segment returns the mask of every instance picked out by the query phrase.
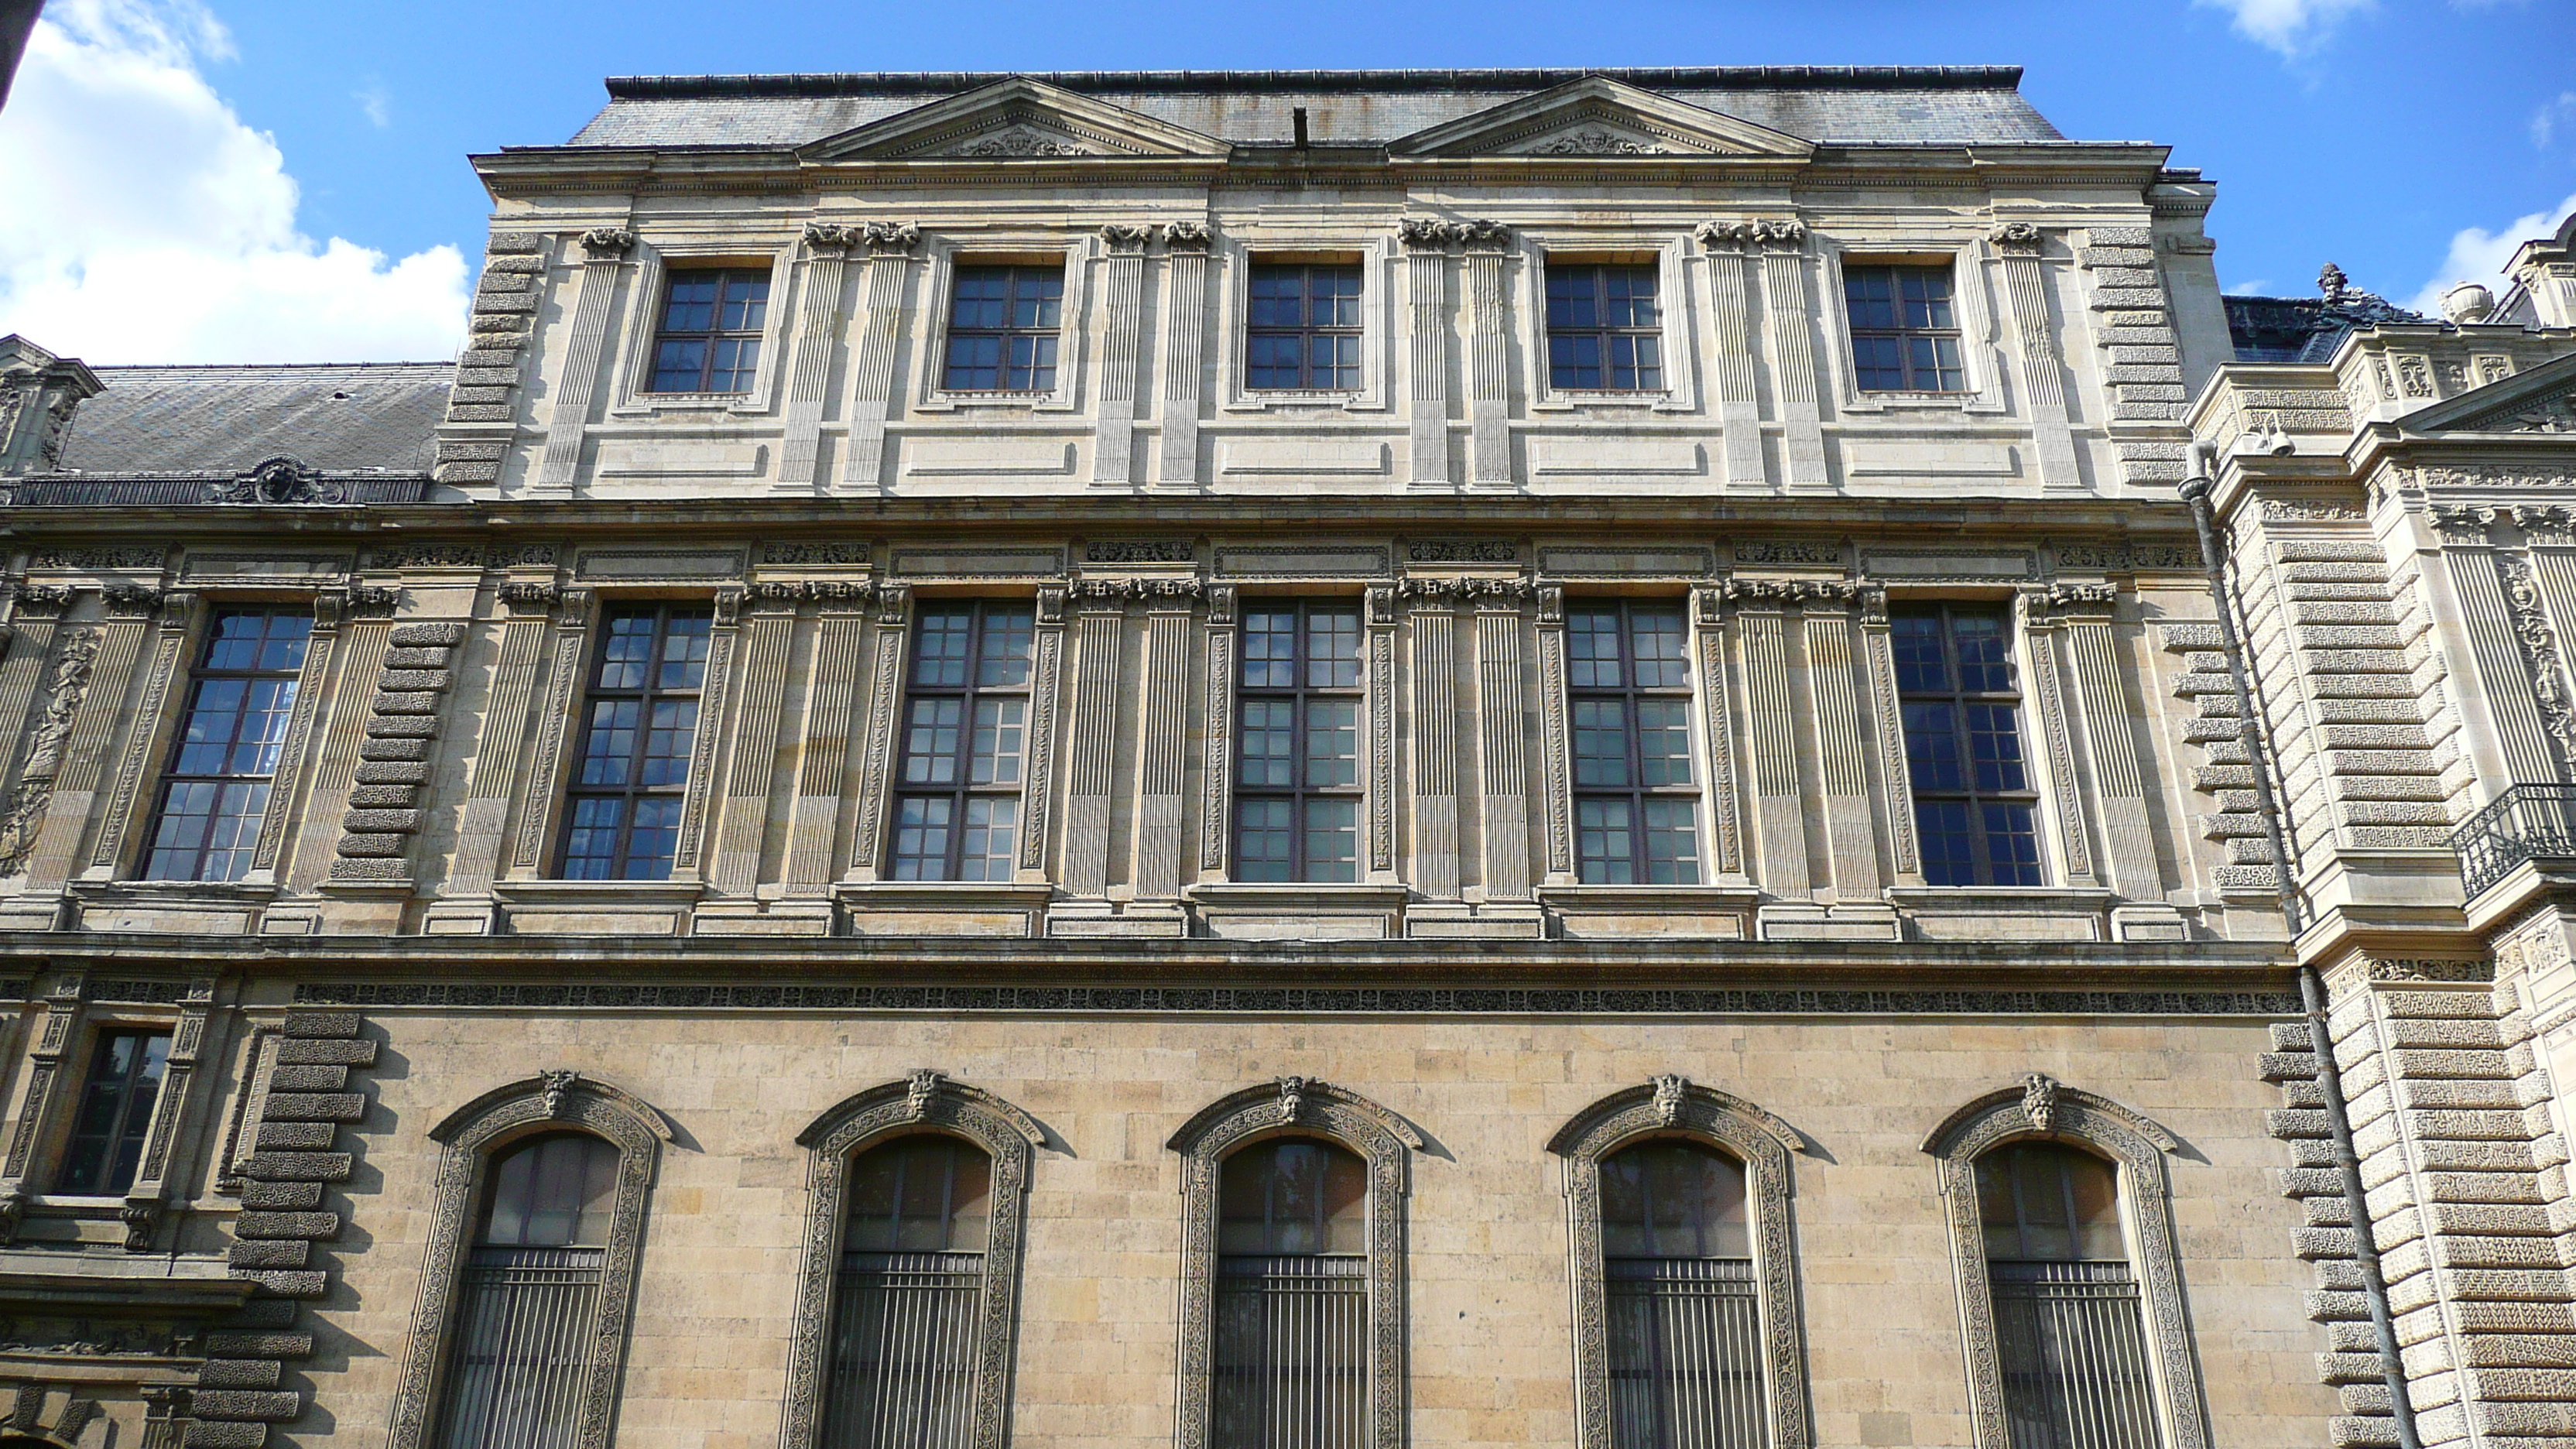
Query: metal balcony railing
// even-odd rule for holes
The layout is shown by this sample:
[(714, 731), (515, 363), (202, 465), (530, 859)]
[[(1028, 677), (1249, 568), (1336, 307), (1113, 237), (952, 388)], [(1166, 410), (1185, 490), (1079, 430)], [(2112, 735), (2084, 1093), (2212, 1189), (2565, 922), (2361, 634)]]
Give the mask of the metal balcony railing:
[(2464, 890), (2470, 898), (2477, 896), (2527, 860), (2564, 859), (2576, 864), (2576, 784), (2517, 784), (2506, 789), (2498, 798), (2463, 822), (2453, 833), (2452, 844), (2461, 862)]

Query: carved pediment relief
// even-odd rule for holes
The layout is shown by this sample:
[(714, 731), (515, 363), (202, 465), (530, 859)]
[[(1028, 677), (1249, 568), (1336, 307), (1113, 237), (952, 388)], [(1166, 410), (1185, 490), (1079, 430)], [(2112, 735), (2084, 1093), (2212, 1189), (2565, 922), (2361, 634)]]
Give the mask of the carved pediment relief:
[(1102, 158), (1221, 157), (1228, 151), (1225, 142), (1138, 112), (1026, 78), (1012, 78), (891, 116), (812, 144), (805, 154), (816, 161), (1043, 160)]
[(1595, 75), (1423, 130), (1391, 144), (1391, 155), (1430, 157), (1501, 156), (1560, 157), (1742, 156), (1798, 160), (1812, 153), (1813, 143), (1733, 117)]
[(2401, 425), (2411, 433), (2527, 433), (2576, 437), (2576, 354), (2502, 378), (2406, 416)]

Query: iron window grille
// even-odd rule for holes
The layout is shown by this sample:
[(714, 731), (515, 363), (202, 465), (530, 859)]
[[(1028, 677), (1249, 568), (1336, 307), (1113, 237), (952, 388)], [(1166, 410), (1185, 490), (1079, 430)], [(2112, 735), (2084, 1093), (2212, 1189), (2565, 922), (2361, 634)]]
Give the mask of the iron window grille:
[(1236, 879), (1251, 882), (1349, 883), (1358, 880), (1357, 838), (1360, 808), (1361, 620), (1357, 603), (1257, 602), (1245, 608), (1240, 669), (1236, 815)]
[(591, 1367), (619, 1160), (616, 1146), (585, 1134), (557, 1133), (521, 1144), (493, 1162), (479, 1229), (463, 1270), (455, 1322), (459, 1324), (436, 1443), (440, 1449), (572, 1449), (578, 1440), (579, 1408)]
[(1662, 331), (1658, 270), (1653, 265), (1549, 264), (1546, 271), (1548, 349), (1551, 387), (1561, 391), (1661, 391), (1665, 387), (1661, 354)]
[(2020, 697), (2015, 686), (2006, 615), (1998, 608), (1939, 604), (1891, 609), (1890, 618), (1901, 715), (1926, 881), (1939, 886), (2036, 886), (2042, 883), (2035, 819), (2037, 794), (2030, 781), (2018, 721)]
[(136, 1179), (163, 1081), (172, 1037), (168, 1031), (109, 1030), (98, 1034), (54, 1190), (67, 1195), (110, 1195), (124, 1193)]
[(1247, 384), (1252, 389), (1357, 391), (1362, 385), (1363, 268), (1348, 264), (1258, 264), (1250, 267), (1246, 362)]
[(670, 271), (657, 335), (650, 392), (736, 394), (752, 391), (758, 371), (770, 284), (768, 271), (745, 269), (691, 269)]
[(973, 1396), (978, 1376), (983, 1262), (988, 1245), (992, 1163), (973, 1145), (943, 1136), (913, 1136), (861, 1154), (850, 1164), (849, 1207), (837, 1290), (820, 1449), (967, 1449), (973, 1439)]
[(1769, 1437), (1759, 1290), (1752, 1257), (1745, 1171), (1730, 1158), (1695, 1143), (1667, 1139), (1646, 1142), (1603, 1159), (1599, 1171), (1611, 1432), (1613, 1449), (1762, 1449)]
[(1062, 267), (984, 265), (958, 267), (953, 276), (943, 387), (952, 391), (1052, 392), (1055, 388), (1064, 279)]
[(244, 609), (220, 611), (213, 617), (191, 679), (185, 719), (163, 783), (143, 875), (152, 880), (235, 881), (248, 873), (271, 797), (312, 625), (310, 613)]
[(2012, 1449), (2159, 1449), (2160, 1433), (2138, 1281), (2127, 1256), (2119, 1219), (2116, 1173), (2110, 1164), (2074, 1148), (2023, 1141), (1987, 1153), (1975, 1165)]
[(1699, 794), (1691, 761), (1691, 672), (1684, 621), (1679, 607), (1611, 601), (1569, 608), (1567, 616), (1568, 669), (1579, 879), (1594, 884), (1697, 884), (1701, 877), (1696, 827)]
[(1009, 881), (1013, 873), (1023, 783), (1034, 610), (1026, 603), (959, 602), (922, 606), (916, 623), (889, 874), (895, 880)]
[(566, 879), (667, 880), (676, 856), (712, 626), (712, 610), (664, 604), (621, 609), (605, 618), (585, 703), (584, 740), (569, 795), (561, 874)]
[(1861, 265), (1844, 267), (1847, 313), (1853, 341), (1856, 384), (1861, 391), (1962, 392), (1968, 390), (1950, 268), (1942, 266)]
[(1212, 1301), (1211, 1443), (1229, 1449), (1362, 1449), (1369, 1441), (1367, 1167), (1355, 1154), (1323, 1142), (1283, 1138), (1240, 1150), (1221, 1164), (1219, 1247)]

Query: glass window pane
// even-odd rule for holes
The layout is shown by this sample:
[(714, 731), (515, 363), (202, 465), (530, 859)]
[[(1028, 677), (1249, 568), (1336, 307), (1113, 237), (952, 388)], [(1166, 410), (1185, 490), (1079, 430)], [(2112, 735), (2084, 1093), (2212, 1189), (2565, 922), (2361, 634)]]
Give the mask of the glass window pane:
[(1624, 787), (1633, 783), (1630, 772), (1628, 722), (1625, 704), (1619, 700), (1579, 699), (1572, 702), (1574, 777), (1577, 787)]
[(1603, 1159), (1600, 1166), (1600, 1204), (1605, 1258), (1750, 1258), (1749, 1214), (1744, 1169), (1732, 1159), (1698, 1143), (1664, 1140), (1628, 1148)]
[(1629, 800), (1579, 798), (1575, 801), (1579, 874), (1585, 884), (1632, 884), (1636, 881), (1633, 806)]
[(1356, 816), (1358, 801), (1347, 797), (1309, 798), (1305, 803), (1305, 879), (1312, 882), (1349, 883), (1358, 880), (1356, 861)]
[(1235, 876), (1244, 881), (1285, 882), (1294, 878), (1294, 834), (1292, 802), (1275, 799), (1257, 799), (1238, 802)]
[(1690, 682), (1683, 620), (1679, 609), (1640, 609), (1631, 611), (1632, 650), (1636, 661), (1637, 685), (1641, 688), (1687, 688)]
[(595, 1137), (570, 1133), (545, 1136), (516, 1147), (493, 1164), (480, 1244), (496, 1246), (605, 1246), (613, 1207), (618, 1151), (612, 1144)]
[(1639, 700), (1637, 740), (1641, 771), (1638, 783), (1648, 788), (1689, 785), (1693, 782), (1689, 730), (1689, 706), (1684, 700)]
[(1671, 799), (1648, 799), (1644, 803), (1648, 883), (1686, 885), (1697, 884), (1700, 878), (1696, 836), (1695, 807), (1691, 801)]
[(1367, 1251), (1367, 1169), (1357, 1155), (1332, 1144), (1292, 1137), (1259, 1143), (1226, 1157), (1219, 1170), (1219, 1252), (1230, 1255), (1276, 1256), (1361, 1253)]

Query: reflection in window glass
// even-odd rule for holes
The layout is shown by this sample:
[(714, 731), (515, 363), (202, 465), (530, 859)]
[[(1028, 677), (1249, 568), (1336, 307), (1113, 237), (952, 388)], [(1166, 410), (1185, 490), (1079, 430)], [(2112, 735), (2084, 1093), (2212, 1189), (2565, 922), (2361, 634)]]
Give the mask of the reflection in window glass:
[(165, 775), (142, 874), (149, 880), (237, 881), (250, 872), (294, 704), (313, 619), (307, 611), (222, 610), (210, 620), (197, 667), (191, 672), (188, 700), (172, 762)]
[(1691, 686), (1684, 620), (1679, 607), (1640, 601), (1600, 601), (1569, 607), (1567, 614), (1567, 670), (1578, 873), (1583, 882), (1599, 884), (1695, 884), (1701, 879), (1696, 824), (1698, 794), (1690, 739)]
[(709, 609), (663, 605), (621, 609), (604, 618), (590, 691), (585, 702), (584, 731), (568, 802), (562, 871), (564, 879), (667, 880), (677, 855), (688, 770), (694, 752), (713, 621)]
[(888, 861), (890, 879), (902, 880), (1008, 881), (1014, 877), (1028, 723), (1030, 663), (1034, 637), (1034, 608), (1026, 602), (958, 600), (924, 605), (918, 611)]
[(2024, 1141), (1990, 1151), (1974, 1164), (2012, 1449), (2153, 1449), (2161, 1443), (2138, 1284), (2126, 1251), (2116, 1172), (2111, 1163), (2082, 1150), (2050, 1142)]
[(859, 1154), (849, 1165), (843, 1257), (836, 1289), (831, 1359), (820, 1442), (828, 1449), (964, 1449), (970, 1443), (985, 1253), (990, 1237), (991, 1160), (974, 1144), (937, 1135), (906, 1136)]
[(1362, 1449), (1368, 1392), (1367, 1168), (1359, 1157), (1333, 1144), (1289, 1137), (1256, 1144), (1228, 1156), (1220, 1167), (1219, 1238), (1214, 1289), (1212, 1445), (1257, 1449)]
[(573, 1449), (579, 1435), (579, 1410), (599, 1328), (601, 1275), (612, 1228), (620, 1152), (610, 1143), (584, 1134), (558, 1133), (519, 1142), (491, 1164), (482, 1215), (459, 1287), (456, 1334), (436, 1441), (441, 1449)]
[(1767, 1441), (1768, 1424), (1757, 1286), (1753, 1270), (1745, 1171), (1737, 1161), (1693, 1140), (1656, 1139), (1618, 1151), (1599, 1163), (1599, 1201), (1613, 1445), (1618, 1449), (1756, 1449)]
[(1361, 620), (1356, 604), (1259, 600), (1244, 609), (1238, 694), (1235, 879), (1246, 881), (1352, 882), (1359, 877), (1357, 850), (1361, 716)]

